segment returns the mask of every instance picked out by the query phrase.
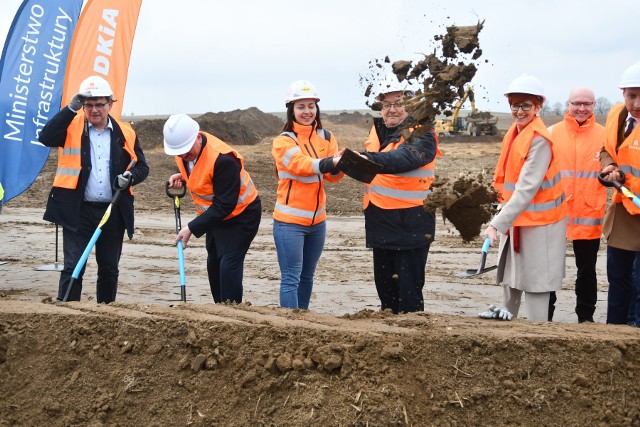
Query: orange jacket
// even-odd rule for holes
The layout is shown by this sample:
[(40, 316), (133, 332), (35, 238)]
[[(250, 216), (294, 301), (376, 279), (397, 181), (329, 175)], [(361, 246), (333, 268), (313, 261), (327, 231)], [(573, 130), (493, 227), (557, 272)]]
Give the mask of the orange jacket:
[(209, 208), (212, 204), (215, 192), (213, 185), (214, 169), (216, 160), (219, 154), (232, 154), (239, 159), (242, 166), (241, 173), (241, 185), (236, 207), (228, 216), (224, 218), (225, 220), (235, 217), (244, 211), (248, 205), (252, 203), (257, 197), (258, 193), (250, 176), (244, 168), (244, 158), (236, 151), (224, 142), (210, 134), (205, 132), (201, 132), (206, 138), (207, 142), (200, 155), (195, 166), (189, 175), (185, 169), (183, 160), (178, 156), (174, 157), (184, 180), (187, 182), (187, 186), (194, 201), (198, 214), (201, 214)]
[[(396, 174), (377, 174), (369, 184), (364, 185), (363, 209), (367, 208), (370, 202), (383, 209), (404, 209), (423, 205), (424, 200), (431, 191), (430, 187), (435, 178), (436, 159), (418, 169)], [(381, 144), (374, 125), (371, 129), (368, 137), (364, 144), (367, 151), (372, 152), (380, 152)], [(401, 137), (397, 142), (390, 142), (381, 152), (387, 152), (397, 149), (406, 141)], [(436, 157), (442, 157), (442, 153), (439, 148), (437, 136), (434, 131), (436, 142)]]
[[(72, 120), (67, 129), (66, 139), (63, 147), (58, 148), (58, 164), (53, 184), (54, 187), (73, 189), (77, 188), (81, 168), (81, 154), (82, 136), (85, 126), (85, 115), (80, 111)], [(132, 160), (137, 162), (137, 157), (134, 148), (136, 137), (135, 133), (129, 124), (112, 119), (116, 121), (123, 133), (125, 139), (124, 150), (130, 155)], [(133, 195), (133, 186), (129, 186), (129, 191)]]
[(336, 182), (343, 178), (343, 173), (333, 175), (329, 173), (321, 174), (319, 167), (321, 159), (332, 156), (338, 152), (338, 144), (332, 134), (329, 140), (325, 139), (325, 131), (314, 126), (306, 126), (293, 122), (294, 132), (284, 132), (273, 140), (272, 154), (275, 160), (278, 177), (277, 199), (273, 215), (274, 219), (283, 222), (306, 226), (310, 226), (326, 220), (326, 196), (324, 186), (325, 179), (331, 182)]
[[(636, 125), (634, 129), (628, 137), (624, 139), (621, 145), (616, 149), (620, 125), (619, 120), (624, 104), (619, 104), (612, 107), (608, 115), (606, 122), (606, 129), (605, 150), (609, 153), (625, 176), (624, 186), (632, 192), (636, 194), (640, 194), (640, 126)], [(616, 191), (613, 196), (612, 201), (617, 204), (622, 202), (627, 211), (633, 215), (640, 214), (640, 209), (629, 199)]]
[[(505, 203), (509, 201), (516, 188), (516, 184), (533, 140), (536, 135), (544, 137), (552, 147), (551, 136), (539, 116), (532, 121), (516, 136), (517, 130), (514, 123), (505, 136), (502, 143), (502, 151), (494, 172), (494, 186), (501, 194), (501, 200)], [(555, 223), (567, 216), (567, 207), (563, 191), (557, 157), (554, 154), (538, 191), (532, 200), (528, 208), (517, 217), (513, 224), (515, 226), (537, 226)], [(509, 155), (507, 160), (507, 151)]]
[(551, 130), (554, 152), (558, 160), (569, 214), (569, 222), (567, 228), (567, 238), (574, 240), (599, 239), (601, 235), (607, 197), (606, 188), (599, 183), (598, 178), (600, 171), (599, 153), (605, 138), (605, 128), (596, 122), (594, 114), (581, 125), (566, 112), (564, 120), (552, 126)]

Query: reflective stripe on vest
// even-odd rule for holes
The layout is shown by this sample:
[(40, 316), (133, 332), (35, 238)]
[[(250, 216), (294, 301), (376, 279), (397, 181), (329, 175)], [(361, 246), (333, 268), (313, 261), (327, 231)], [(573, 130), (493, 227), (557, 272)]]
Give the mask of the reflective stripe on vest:
[[(501, 154), (494, 173), (494, 187), (501, 192), (502, 199), (506, 204), (512, 196), (532, 142), (536, 135), (544, 137), (550, 145), (553, 153), (553, 146), (551, 140), (551, 136), (540, 118), (536, 117), (516, 136), (516, 125), (513, 124), (503, 139)], [(567, 209), (557, 159), (553, 154), (551, 162), (539, 189), (529, 205), (516, 219), (512, 225), (517, 226), (534, 226), (555, 223), (567, 216)], [(509, 150), (509, 158), (505, 158)], [(509, 143), (513, 143), (510, 150)]]
[[(79, 177), (82, 167), (81, 163), (82, 143), (82, 139), (85, 126), (85, 116), (81, 111), (73, 119), (67, 128), (67, 134), (64, 146), (58, 149), (58, 164), (53, 184), (54, 187), (73, 189), (77, 188)], [(125, 139), (123, 149), (130, 155), (131, 159), (137, 162), (137, 156), (134, 149), (136, 137), (135, 133), (128, 123), (121, 122), (110, 117), (110, 120), (116, 123), (121, 130)], [(129, 186), (129, 192), (133, 195), (133, 186)]]
[(239, 193), (234, 210), (223, 219), (226, 220), (237, 216), (245, 210), (247, 206), (257, 198), (258, 194), (254, 184), (249, 174), (244, 168), (244, 159), (238, 152), (222, 141), (212, 135), (205, 132), (199, 132), (205, 136), (207, 141), (190, 175), (186, 171), (183, 160), (178, 156), (175, 157), (176, 163), (182, 175), (186, 182), (196, 208), (198, 214), (204, 213), (212, 204), (215, 194), (213, 183), (215, 163), (220, 154), (232, 154), (239, 159), (241, 166), (240, 176), (241, 184)]
[[(435, 178), (435, 168), (436, 164), (435, 160), (417, 169), (405, 172), (393, 174), (379, 174), (368, 184), (364, 185), (363, 207), (365, 210), (370, 202), (383, 209), (399, 209), (422, 206), (424, 200), (431, 192), (430, 187)], [(374, 127), (371, 128), (366, 144), (366, 150), (372, 152), (380, 152), (380, 142)], [(388, 144), (381, 152), (388, 152), (394, 150), (401, 146), (406, 141), (401, 137), (398, 141)], [(440, 153), (438, 146), (436, 151)]]
[[(640, 166), (640, 126), (636, 125), (632, 132), (622, 142), (616, 150), (620, 125), (621, 113), (623, 113), (624, 104), (619, 104), (612, 107), (607, 117), (606, 125), (605, 148), (617, 164), (619, 168), (625, 175), (625, 179), (624, 186), (636, 195), (640, 193), (640, 171), (637, 166)], [(622, 195), (619, 191), (615, 191), (612, 200), (615, 203), (623, 203), (624, 207), (630, 214), (635, 215), (640, 214), (640, 209), (628, 198)], [(626, 120), (626, 116), (621, 119)]]

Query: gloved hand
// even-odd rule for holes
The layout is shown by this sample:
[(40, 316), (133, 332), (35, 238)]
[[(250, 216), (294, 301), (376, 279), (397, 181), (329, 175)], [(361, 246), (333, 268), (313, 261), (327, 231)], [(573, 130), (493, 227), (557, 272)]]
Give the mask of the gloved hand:
[(498, 312), (497, 318), (501, 320), (509, 321), (512, 320), (513, 316), (506, 308), (502, 308), (497, 310)]
[(75, 111), (77, 111), (81, 109), (86, 101), (90, 96), (90, 94), (88, 93), (78, 93), (74, 95), (69, 104), (69, 107)]
[(479, 313), (478, 315), (480, 318), (489, 319), (493, 319), (498, 318), (500, 311), (495, 305), (491, 305), (488, 309), (487, 311)]
[(123, 189), (129, 186), (129, 185), (131, 181), (131, 175), (132, 175), (130, 171), (126, 171), (123, 173), (118, 175), (117, 178), (118, 188)]

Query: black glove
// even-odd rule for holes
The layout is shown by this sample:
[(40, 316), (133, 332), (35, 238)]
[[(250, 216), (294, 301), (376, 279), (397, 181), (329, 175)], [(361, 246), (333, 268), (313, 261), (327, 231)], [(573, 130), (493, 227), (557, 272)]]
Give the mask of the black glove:
[(74, 95), (69, 104), (69, 108), (70, 108), (75, 111), (77, 111), (81, 109), (86, 101), (90, 96), (90, 94), (88, 93), (78, 93)]
[(132, 175), (130, 171), (126, 171), (123, 173), (118, 175), (117, 178), (117, 184), (118, 188), (123, 189), (128, 187), (132, 180)]

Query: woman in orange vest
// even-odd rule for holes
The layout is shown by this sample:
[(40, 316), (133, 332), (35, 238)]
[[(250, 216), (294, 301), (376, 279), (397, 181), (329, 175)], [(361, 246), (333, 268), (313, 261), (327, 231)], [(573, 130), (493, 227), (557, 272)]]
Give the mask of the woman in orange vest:
[(281, 307), (308, 309), (313, 286), (315, 270), (324, 246), (326, 234), (326, 196), (323, 181), (338, 182), (344, 175), (335, 167), (339, 158), (338, 145), (334, 136), (322, 127), (318, 103), (320, 99), (313, 84), (305, 80), (298, 80), (290, 86), (285, 102), (287, 109), (287, 121), (282, 132), (273, 142), (272, 154), (275, 160), (278, 179), (277, 199), (273, 215), (273, 232), (281, 274), (280, 303)]
[(207, 267), (209, 281), (214, 302), (218, 303), (230, 301), (238, 303), (242, 302), (243, 290), (243, 267), (245, 256), (258, 230), (261, 218), (261, 201), (251, 178), (244, 167), (244, 159), (238, 152), (222, 141), (209, 133), (201, 132), (197, 122), (185, 114), (177, 114), (169, 117), (163, 128), (165, 153), (174, 156), (180, 172), (171, 176), (169, 180), (169, 188), (181, 188), (184, 179), (195, 204), (198, 216), (179, 231), (175, 239), (176, 243), (181, 240), (185, 248), (192, 234), (199, 237), (206, 233)]
[(502, 204), (501, 210), (491, 221), (484, 234), (493, 242), (500, 236), (497, 283), (503, 285), (503, 303), (501, 308), (492, 305), (487, 312), (479, 313), (479, 317), (509, 320), (518, 315), (522, 295), (524, 291), (528, 320), (544, 322), (548, 320), (549, 298), (551, 291), (560, 290), (565, 273), (566, 225), (567, 208), (557, 159), (554, 155), (551, 136), (538, 114), (545, 99), (542, 84), (533, 76), (525, 74), (512, 81), (506, 94), (514, 122), (502, 141), (502, 149), (494, 174), (494, 187), (499, 191)]

